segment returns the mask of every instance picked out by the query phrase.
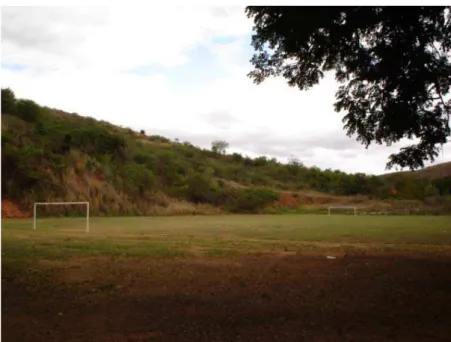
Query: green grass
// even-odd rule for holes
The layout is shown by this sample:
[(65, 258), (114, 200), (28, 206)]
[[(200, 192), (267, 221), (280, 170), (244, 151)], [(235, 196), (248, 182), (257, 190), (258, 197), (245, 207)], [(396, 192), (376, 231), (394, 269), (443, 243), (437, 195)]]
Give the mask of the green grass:
[(238, 215), (228, 216), (91, 218), (89, 235), (85, 231), (85, 219), (76, 218), (39, 219), (36, 232), (32, 230), (32, 222), (28, 220), (2, 220), (2, 256), (4, 264), (42, 259), (64, 259), (85, 257), (142, 258), (167, 258), (200, 255), (211, 257), (231, 257), (242, 254), (278, 251), (345, 250), (349, 251), (364, 247), (380, 250), (389, 249), (406, 250), (410, 249), (437, 250), (451, 246), (451, 218), (442, 216), (385, 216), (381, 217), (357, 216), (284, 215), (277, 216)]

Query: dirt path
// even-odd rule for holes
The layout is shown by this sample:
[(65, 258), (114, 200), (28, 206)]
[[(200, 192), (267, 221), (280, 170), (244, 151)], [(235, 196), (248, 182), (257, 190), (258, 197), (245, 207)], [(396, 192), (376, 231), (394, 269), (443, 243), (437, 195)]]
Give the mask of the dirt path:
[(449, 341), (451, 334), (451, 258), (375, 257), (345, 258), (334, 260), (293, 256), (282, 258), (260, 256), (229, 259), (128, 260), (80, 259), (67, 262), (44, 262), (25, 274), (2, 273), (2, 341), (210, 341)]

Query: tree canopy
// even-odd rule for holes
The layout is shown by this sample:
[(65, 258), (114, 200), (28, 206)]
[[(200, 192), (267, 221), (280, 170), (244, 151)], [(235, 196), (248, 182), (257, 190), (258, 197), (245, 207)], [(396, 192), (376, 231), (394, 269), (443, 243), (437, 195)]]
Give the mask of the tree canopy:
[(223, 154), (225, 154), (229, 145), (229, 143), (225, 141), (221, 140), (216, 140), (212, 142), (212, 151), (216, 153)]
[(433, 161), (438, 155), (441, 146), (447, 142), (450, 135), (449, 116), (451, 112), (451, 101), (448, 96), (451, 85), (451, 20), (450, 7), (300, 7), (278, 6), (248, 6), (245, 11), (254, 22), (254, 34), (251, 42), (255, 52), (251, 62), (255, 68), (249, 75), (258, 85), (270, 76), (284, 76), (290, 86), (296, 86), (303, 91), (320, 82), (326, 71), (335, 71), (335, 78), (341, 84), (336, 94), (335, 111), (345, 111), (344, 128), (349, 136), (356, 135), (358, 140), (367, 147), (372, 143), (391, 145), (406, 137), (416, 142), (389, 156), (388, 169), (396, 165), (415, 169), (423, 167), (425, 161)]

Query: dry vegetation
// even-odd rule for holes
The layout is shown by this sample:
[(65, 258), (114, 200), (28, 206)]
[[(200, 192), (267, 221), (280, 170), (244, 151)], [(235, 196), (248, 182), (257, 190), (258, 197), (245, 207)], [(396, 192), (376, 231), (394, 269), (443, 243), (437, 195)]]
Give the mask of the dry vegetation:
[[(307, 167), (294, 158), (287, 165), (263, 156), (253, 159), (236, 153), (228, 154), (222, 149), (216, 152), (194, 146), (188, 142), (175, 142), (160, 136), (141, 133), (90, 118), (42, 107), (29, 100), (16, 99), (11, 91), (2, 89), (2, 197), (17, 208), (2, 212), (3, 217), (30, 215), (30, 209), (34, 201), (90, 201), (93, 215), (156, 215), (215, 214), (219, 212), (256, 213), (316, 212), (328, 205), (358, 205), (362, 211), (376, 211), (381, 210), (402, 213), (413, 209), (417, 212), (442, 213), (451, 211), (451, 178), (447, 172), (449, 164), (423, 170), (424, 177), (414, 177), (409, 174), (398, 174), (382, 177), (360, 174), (346, 174), (337, 170), (321, 170), (315, 167)], [(81, 214), (68, 209), (64, 215)], [(56, 214), (50, 208), (48, 214)]]

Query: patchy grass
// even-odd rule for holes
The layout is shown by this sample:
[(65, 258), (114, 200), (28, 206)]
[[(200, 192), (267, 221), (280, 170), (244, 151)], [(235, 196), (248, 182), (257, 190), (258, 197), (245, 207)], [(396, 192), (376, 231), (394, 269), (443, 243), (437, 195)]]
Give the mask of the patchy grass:
[[(80, 218), (62, 219), (38, 219), (37, 231), (33, 231), (31, 221), (25, 220), (3, 220), (3, 252), (7, 259), (16, 258), (35, 259), (104, 256), (127, 257), (174, 257), (190, 254), (189, 250), (194, 247), (222, 251), (226, 250), (241, 254), (270, 251), (276, 249), (296, 249), (310, 247), (323, 248), (344, 247), (365, 248), (370, 245), (374, 248), (406, 249), (413, 248), (433, 249), (448, 248), (451, 244), (451, 225), (449, 217), (439, 216), (384, 216), (380, 217), (352, 216), (287, 215), (281, 216), (250, 216), (246, 215), (224, 216), (96, 218), (91, 218), (89, 235), (85, 231), (85, 220)], [(214, 255), (222, 253), (209, 252)]]
[(2, 239), (3, 335), (6, 341), (249, 341), (325, 340), (444, 341), (451, 335), (451, 313), (448, 304), (451, 300), (451, 226), (449, 217), (399, 216), (370, 217), (301, 215), (267, 216), (238, 216), (91, 218), (91, 233), (85, 234), (84, 219), (40, 219), (34, 232), (30, 220), (3, 220), (2, 225)]

